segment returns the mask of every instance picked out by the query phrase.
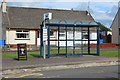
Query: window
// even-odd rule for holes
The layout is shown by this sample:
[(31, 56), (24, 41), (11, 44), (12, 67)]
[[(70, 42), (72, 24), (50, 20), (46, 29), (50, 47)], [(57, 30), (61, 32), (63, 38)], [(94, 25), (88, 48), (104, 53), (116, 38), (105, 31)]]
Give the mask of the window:
[(60, 31), (60, 33), (65, 33), (65, 31)]
[(59, 36), (61, 37), (65, 37), (65, 32), (64, 31), (60, 31)]
[(86, 32), (82, 32), (82, 39), (88, 39), (88, 33)]
[(50, 36), (54, 36), (54, 32), (52, 31), (50, 31)]
[(60, 34), (60, 37), (64, 37), (66, 35), (64, 34)]
[(73, 34), (73, 31), (69, 31), (69, 34)]
[(38, 33), (37, 38), (40, 38), (40, 31), (37, 31), (37, 35)]
[(16, 33), (16, 38), (23, 38), (23, 39), (27, 38), (28, 40), (29, 36), (29, 31), (25, 30), (17, 30)]

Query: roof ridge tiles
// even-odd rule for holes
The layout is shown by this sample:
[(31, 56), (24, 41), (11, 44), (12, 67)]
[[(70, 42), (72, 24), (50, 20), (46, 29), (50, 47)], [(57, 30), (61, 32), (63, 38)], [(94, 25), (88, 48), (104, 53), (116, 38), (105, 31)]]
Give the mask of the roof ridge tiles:
[(78, 10), (74, 10), (62, 9), (54, 9), (44, 8), (40, 8), (28, 7), (22, 7), (10, 6), (6, 6), (9, 8), (18, 8), (31, 9), (36, 9), (45, 10), (49, 10), (62, 11), (67, 11), (80, 12), (88, 12), (86, 11)]

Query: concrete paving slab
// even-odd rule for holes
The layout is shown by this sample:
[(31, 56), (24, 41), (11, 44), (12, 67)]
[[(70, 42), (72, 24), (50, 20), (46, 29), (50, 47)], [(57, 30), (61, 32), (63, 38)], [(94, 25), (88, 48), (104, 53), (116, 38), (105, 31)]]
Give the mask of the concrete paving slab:
[(71, 65), (79, 63), (92, 62), (90, 63), (95, 62), (100, 61), (98, 62), (103, 61), (118, 61), (118, 57), (110, 57), (98, 56), (88, 55), (84, 55), (82, 56), (71, 56), (67, 57), (67, 58), (62, 56), (58, 57), (52, 57), (48, 59), (45, 59), (45, 60), (42, 58), (28, 58), (28, 60), (26, 61), (18, 61), (12, 58), (2, 58), (2, 70), (12, 69), (27, 68), (32, 68), (39, 67), (48, 66), (55, 65), (68, 64), (70, 65), (71, 63)]

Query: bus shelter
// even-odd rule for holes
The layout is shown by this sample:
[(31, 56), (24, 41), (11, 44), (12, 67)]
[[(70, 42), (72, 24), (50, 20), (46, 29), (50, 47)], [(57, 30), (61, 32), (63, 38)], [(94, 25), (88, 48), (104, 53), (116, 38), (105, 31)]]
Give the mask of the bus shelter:
[[(94, 21), (88, 21), (74, 20), (70, 20), (56, 19), (52, 19), (50, 20), (46, 20), (45, 25), (45, 26), (47, 30), (47, 34), (46, 49), (46, 55), (48, 58), (52, 55), (63, 55), (67, 57), (69, 56), (78, 55), (84, 55), (86, 54), (91, 55), (95, 55), (99, 56), (100, 54), (99, 36), (99, 25)], [(43, 29), (44, 25), (43, 22), (40, 26), (40, 56), (43, 57)], [(96, 48), (91, 48), (90, 44), (96, 44)], [(54, 37), (53, 35), (54, 33)]]

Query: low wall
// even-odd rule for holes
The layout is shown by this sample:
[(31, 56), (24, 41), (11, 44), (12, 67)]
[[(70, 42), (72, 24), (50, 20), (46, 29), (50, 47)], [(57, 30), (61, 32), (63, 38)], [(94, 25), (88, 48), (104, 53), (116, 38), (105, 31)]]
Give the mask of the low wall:
[[(100, 48), (115, 48), (116, 46), (116, 44), (114, 43), (100, 43)], [(92, 48), (96, 48), (96, 45), (98, 44), (90, 44), (91, 49)]]

